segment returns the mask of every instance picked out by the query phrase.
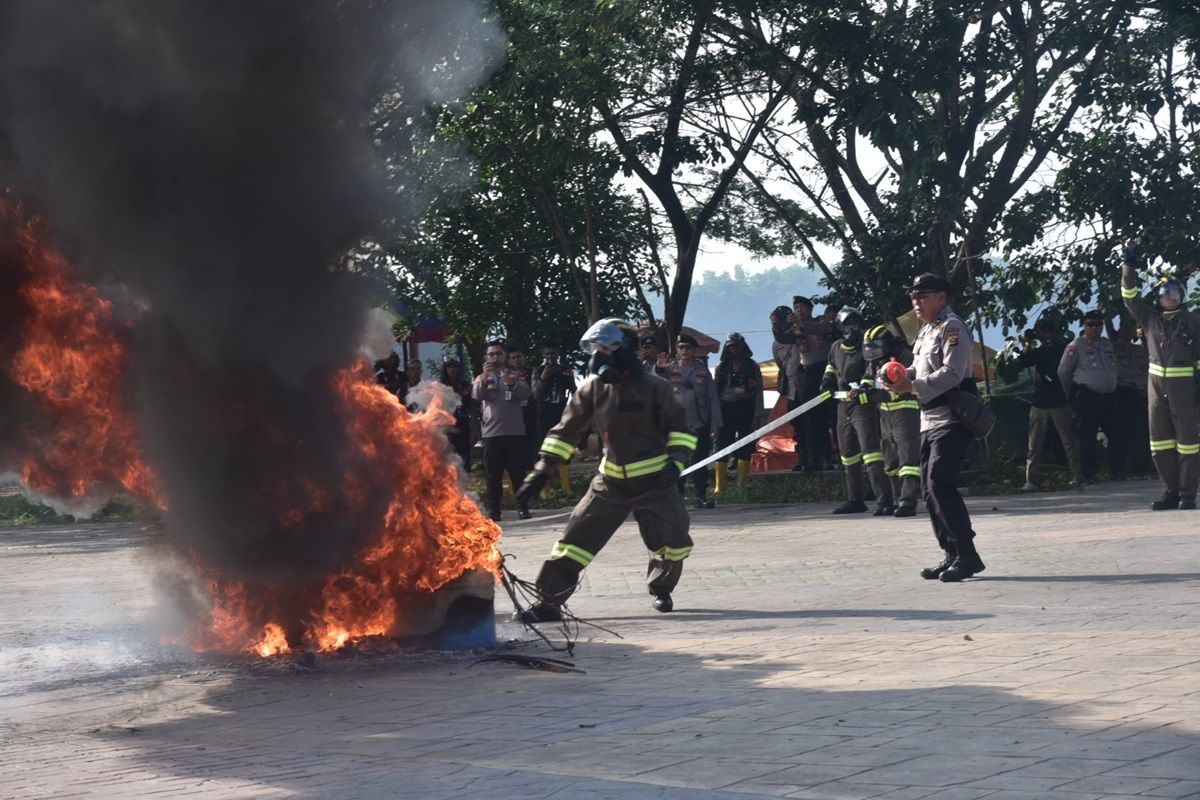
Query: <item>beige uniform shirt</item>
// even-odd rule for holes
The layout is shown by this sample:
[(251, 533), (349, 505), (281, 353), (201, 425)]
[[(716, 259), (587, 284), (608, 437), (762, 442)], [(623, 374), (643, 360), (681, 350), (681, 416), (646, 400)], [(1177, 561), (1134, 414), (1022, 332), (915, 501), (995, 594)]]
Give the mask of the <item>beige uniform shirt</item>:
[(1074, 383), (1105, 395), (1116, 390), (1118, 377), (1114, 351), (1111, 341), (1101, 335), (1095, 342), (1089, 342), (1085, 336), (1080, 336), (1064, 350), (1057, 372), (1065, 394), (1069, 399)]
[(921, 431), (923, 432), (957, 423), (952, 410), (942, 397), (947, 391), (956, 388), (972, 375), (971, 360), (972, 341), (969, 329), (948, 305), (934, 321), (921, 329), (913, 346), (914, 362), (909, 371), (917, 397), (921, 404)]

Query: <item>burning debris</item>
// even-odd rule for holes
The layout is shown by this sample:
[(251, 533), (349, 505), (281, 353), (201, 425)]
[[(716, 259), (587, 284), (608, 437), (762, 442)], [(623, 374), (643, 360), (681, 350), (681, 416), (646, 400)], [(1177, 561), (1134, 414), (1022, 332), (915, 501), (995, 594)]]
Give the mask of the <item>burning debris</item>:
[(381, 87), (388, 87), (387, 115), (403, 122), (450, 83), (463, 88), (483, 73), (485, 58), (457, 70), (454, 48), (473, 41), (486, 50), (499, 41), (465, 2), (361, 2), (301, 4), (271, 0), (206, 4), (16, 0), (0, 10), (0, 164), (15, 191), (0, 202), (0, 409), (0, 469), (17, 473), (27, 488), (73, 514), (93, 511), (113, 492), (127, 492), (163, 510), (167, 536), (191, 566), (202, 594), (184, 641), (199, 649), (275, 654), (298, 649), (330, 651), (362, 637), (422, 633), (431, 594), (469, 575), (497, 572), (499, 529), (463, 494), (442, 430), (453, 418), (436, 395), (422, 413), (408, 413), (355, 357), (369, 305), (349, 271), (335, 266), (382, 218), (410, 211), (413, 199), (388, 197), (383, 176), (418, 170), (412, 161), (380, 163), (372, 149), (368, 121), (377, 122)]

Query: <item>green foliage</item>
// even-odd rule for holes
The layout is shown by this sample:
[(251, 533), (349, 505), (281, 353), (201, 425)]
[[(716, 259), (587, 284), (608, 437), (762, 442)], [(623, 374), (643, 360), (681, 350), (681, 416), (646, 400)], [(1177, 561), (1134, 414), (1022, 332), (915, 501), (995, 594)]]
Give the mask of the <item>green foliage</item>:
[(90, 518), (78, 520), (71, 515), (61, 515), (43, 504), (28, 501), (21, 495), (0, 496), (0, 523), (15, 526), (66, 524), (78, 522), (93, 523), (108, 523), (127, 522), (145, 518), (149, 512), (127, 498), (117, 498), (112, 500)]

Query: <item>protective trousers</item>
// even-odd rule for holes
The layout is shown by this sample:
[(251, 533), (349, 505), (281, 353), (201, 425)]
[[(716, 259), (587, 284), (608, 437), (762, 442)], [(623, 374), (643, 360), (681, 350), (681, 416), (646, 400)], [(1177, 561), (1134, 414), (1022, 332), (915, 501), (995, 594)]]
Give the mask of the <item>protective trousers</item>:
[(1163, 483), (1165, 493), (1179, 495), (1182, 499), (1195, 500), (1200, 473), (1200, 440), (1197, 433), (1196, 391), (1193, 376), (1167, 377), (1151, 375), (1148, 380), (1148, 394), (1150, 446), (1153, 461)]
[(920, 461), (922, 490), (932, 527), (940, 547), (947, 553), (956, 556), (975, 553), (973, 541), (975, 535), (965, 503), (958, 488), (962, 467), (971, 437), (965, 428), (956, 422), (945, 426), (922, 432)]
[(1148, 474), (1153, 468), (1149, 446), (1148, 405), (1147, 393), (1136, 387), (1128, 385), (1119, 385), (1116, 390), (1115, 394), (1122, 420), (1126, 426), (1130, 469), (1134, 475)]
[(1121, 418), (1120, 412), (1115, 393), (1100, 393), (1079, 385), (1072, 403), (1080, 429), (1079, 434), (1083, 475), (1089, 481), (1096, 477), (1098, 467), (1097, 442), (1097, 432), (1102, 429), (1107, 437), (1107, 451), (1111, 478), (1122, 479), (1127, 453), (1127, 439), (1125, 422)]
[(1074, 429), (1074, 419), (1070, 408), (1067, 404), (1054, 408), (1047, 409), (1030, 407), (1028, 438), (1028, 449), (1026, 473), (1026, 482), (1035, 483), (1043, 453), (1049, 426), (1053, 424), (1058, 434), (1067, 458), (1073, 480), (1081, 484), (1084, 479), (1077, 435)]
[(837, 432), (841, 461), (845, 469), (849, 501), (863, 502), (864, 496), (863, 472), (865, 468), (877, 501), (882, 505), (893, 505), (892, 487), (884, 471), (884, 458), (881, 446), (879, 412), (875, 404), (861, 404), (857, 400), (839, 402), (837, 412)]
[(920, 413), (918, 407), (891, 410), (881, 409), (880, 419), (885, 472), (891, 481), (894, 494), (898, 499), (898, 505), (902, 507), (915, 507), (920, 494)]
[(545, 602), (562, 605), (576, 589), (581, 573), (601, 550), (631, 512), (635, 517), (643, 540), (650, 554), (646, 581), (650, 594), (669, 593), (676, 587), (682, 573), (682, 562), (690, 554), (693, 543), (689, 535), (689, 517), (678, 492), (673, 485), (663, 485), (661, 473), (632, 479), (615, 479), (597, 475), (592, 481), (587, 492), (573, 510), (562, 539), (555, 544), (549, 559), (543, 563), (537, 579), (537, 586)]

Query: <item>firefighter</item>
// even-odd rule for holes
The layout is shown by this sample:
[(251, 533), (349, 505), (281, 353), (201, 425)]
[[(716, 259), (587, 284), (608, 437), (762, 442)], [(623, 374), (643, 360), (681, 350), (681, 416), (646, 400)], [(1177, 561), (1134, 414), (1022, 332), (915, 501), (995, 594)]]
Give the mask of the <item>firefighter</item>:
[(837, 406), (837, 434), (841, 461), (845, 468), (849, 499), (834, 510), (835, 515), (865, 512), (863, 471), (866, 471), (877, 500), (876, 516), (894, 513), (892, 487), (884, 471), (884, 457), (881, 449), (879, 409), (870, 396), (871, 385), (865, 382), (867, 365), (861, 349), (864, 326), (862, 314), (857, 309), (847, 308), (840, 311), (836, 320), (844, 338), (830, 346), (828, 365), (819, 388), (822, 392), (846, 391), (847, 395)]
[(537, 577), (539, 601), (532, 607), (513, 616), (516, 621), (531, 623), (561, 620), (561, 607), (574, 591), (582, 573), (632, 511), (650, 556), (646, 580), (656, 611), (673, 611), (672, 593), (680, 578), (683, 560), (692, 552), (688, 515), (675, 484), (698, 439), (689, 429), (685, 408), (675, 401), (669, 382), (647, 373), (638, 355), (638, 340), (633, 325), (614, 317), (596, 322), (580, 341), (581, 349), (591, 354), (590, 376), (571, 398), (558, 425), (550, 431), (540, 447), (540, 459), (517, 492), (518, 501), (531, 499), (539, 492), (558, 465), (569, 461), (584, 430), (591, 424), (605, 445), (599, 472), (569, 518), (563, 537), (554, 546)]
[(1137, 269), (1138, 251), (1131, 243), (1124, 248), (1121, 293), (1126, 305), (1134, 319), (1145, 333), (1149, 358), (1148, 399), (1150, 446), (1152, 459), (1163, 483), (1163, 495), (1151, 504), (1152, 510), (1196, 509), (1197, 484), (1200, 479), (1200, 439), (1197, 432), (1197, 419), (1195, 374), (1200, 355), (1200, 316), (1184, 308), (1185, 294), (1182, 282), (1174, 279), (1163, 280), (1158, 286), (1156, 307), (1139, 295)]
[[(898, 394), (879, 387), (870, 391), (871, 400), (877, 403), (880, 410), (880, 423), (885, 472), (891, 481), (894, 495), (899, 499), (893, 513), (897, 517), (911, 517), (916, 515), (916, 506), (920, 491), (920, 415), (918, 399), (913, 393)], [(912, 363), (912, 352), (903, 339), (894, 335), (884, 324), (870, 329), (865, 333), (862, 347), (863, 357), (868, 363), (867, 376), (880, 386), (884, 366), (891, 358), (908, 368)]]

